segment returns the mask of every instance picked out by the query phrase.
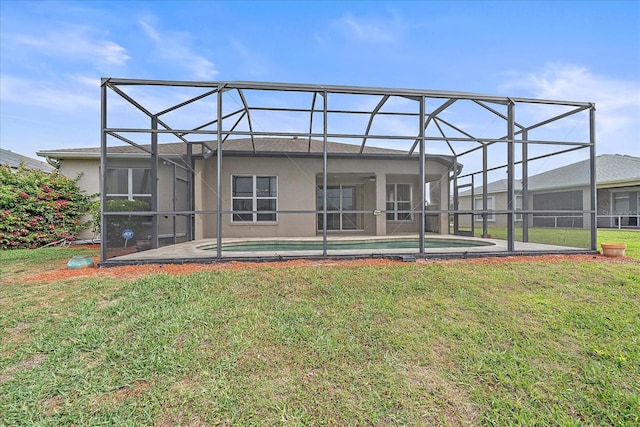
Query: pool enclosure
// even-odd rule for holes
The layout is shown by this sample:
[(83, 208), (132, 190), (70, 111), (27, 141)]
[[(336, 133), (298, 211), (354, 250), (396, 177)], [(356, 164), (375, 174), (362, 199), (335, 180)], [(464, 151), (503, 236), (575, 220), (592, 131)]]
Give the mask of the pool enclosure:
[[(102, 85), (101, 180), (102, 230), (102, 260), (149, 258), (149, 251), (167, 248), (172, 258), (181, 259), (181, 244), (196, 249), (202, 241), (209, 259), (237, 257), (237, 252), (225, 251), (225, 243), (258, 241), (281, 242), (317, 242), (301, 255), (322, 257), (398, 253), (398, 248), (388, 242), (371, 251), (371, 242), (413, 238), (415, 243), (400, 252), (424, 257), (434, 253), (425, 242), (435, 239), (481, 240), (498, 248), (496, 253), (595, 251), (596, 247), (595, 154), (595, 107), (592, 103), (503, 97), (456, 92), (325, 85), (247, 82), (189, 82), (103, 78)], [(536, 177), (563, 165), (587, 159), (588, 169), (580, 172), (588, 177), (588, 186), (572, 186), (570, 182), (544, 182)], [(350, 241), (348, 254), (333, 246), (332, 242)], [(438, 250), (438, 254), (460, 253), (460, 247)], [(257, 251), (255, 257), (271, 256)]]

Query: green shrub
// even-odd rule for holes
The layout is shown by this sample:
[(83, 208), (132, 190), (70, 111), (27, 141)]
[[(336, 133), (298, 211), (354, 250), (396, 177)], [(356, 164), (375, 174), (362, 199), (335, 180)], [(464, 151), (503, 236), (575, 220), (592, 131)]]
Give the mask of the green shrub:
[[(116, 244), (125, 241), (122, 237), (122, 230), (129, 229), (133, 231), (136, 238), (146, 238), (150, 233), (150, 229), (144, 225), (145, 221), (149, 222), (150, 218), (146, 216), (123, 215), (113, 216), (107, 215), (107, 234), (106, 238), (109, 243)], [(119, 199), (107, 200), (106, 207), (106, 212), (138, 212), (150, 210), (150, 204), (146, 201)]]
[(79, 189), (77, 182), (81, 176), (71, 179), (56, 172), (48, 174), (36, 169), (29, 169), (21, 165), (15, 172), (7, 165), (1, 165), (0, 170), (0, 249), (34, 248), (65, 239), (73, 239), (81, 229), (85, 228), (89, 225), (81, 219), (88, 212), (92, 197)]
[(111, 212), (124, 212), (147, 211), (151, 208), (147, 201), (132, 200), (124, 199), (113, 199), (107, 201), (107, 205), (106, 211)]

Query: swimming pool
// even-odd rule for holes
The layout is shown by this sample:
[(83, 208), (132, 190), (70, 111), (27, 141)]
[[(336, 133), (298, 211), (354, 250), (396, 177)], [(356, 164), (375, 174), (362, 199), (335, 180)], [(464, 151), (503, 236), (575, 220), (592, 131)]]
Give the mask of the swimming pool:
[[(266, 241), (248, 241), (223, 243), (222, 250), (226, 252), (287, 252), (310, 251), (322, 251), (323, 247), (321, 240), (308, 241), (304, 240), (286, 240)], [(327, 250), (386, 250), (419, 249), (419, 240), (415, 238), (408, 238), (404, 239), (374, 239), (352, 240), (328, 240), (327, 245)], [(425, 249), (438, 248), (463, 248), (487, 246), (493, 246), (493, 243), (466, 239), (425, 238)], [(217, 250), (217, 245), (200, 248), (206, 250)]]

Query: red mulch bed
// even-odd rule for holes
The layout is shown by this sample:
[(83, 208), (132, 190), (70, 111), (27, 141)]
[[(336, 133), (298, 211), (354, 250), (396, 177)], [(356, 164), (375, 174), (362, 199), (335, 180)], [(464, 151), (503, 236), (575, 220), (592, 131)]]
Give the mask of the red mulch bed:
[[(134, 279), (145, 275), (165, 273), (173, 275), (180, 275), (200, 271), (258, 268), (280, 268), (321, 266), (373, 266), (390, 265), (402, 263), (402, 261), (383, 259), (335, 260), (311, 260), (299, 259), (279, 262), (240, 262), (234, 261), (209, 264), (199, 264), (195, 263), (183, 264), (152, 264), (99, 268), (68, 269), (63, 265), (50, 270), (23, 278), (22, 281), (29, 282), (48, 282), (85, 277), (118, 277), (124, 279)], [(499, 265), (518, 262), (537, 263), (582, 262), (617, 263), (637, 262), (631, 258), (612, 258), (601, 255), (541, 255), (537, 256), (514, 256), (441, 260), (419, 259), (418, 262), (451, 264), (458, 263), (469, 263), (485, 265)], [(93, 261), (97, 264), (99, 260), (96, 256)]]

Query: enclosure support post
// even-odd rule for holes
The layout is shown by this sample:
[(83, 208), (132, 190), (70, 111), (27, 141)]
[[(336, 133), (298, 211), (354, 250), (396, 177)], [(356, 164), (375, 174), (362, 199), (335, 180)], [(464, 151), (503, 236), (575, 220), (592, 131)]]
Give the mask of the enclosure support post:
[(323, 107), (323, 213), (322, 211), (323, 219), (323, 241), (322, 248), (323, 256), (327, 256), (327, 216), (327, 188), (328, 182), (327, 171), (328, 157), (327, 153), (328, 145), (327, 135), (328, 131), (327, 123), (328, 111), (328, 92), (324, 90), (323, 95), (324, 100)]
[[(471, 201), (470, 206), (473, 211), (475, 211), (477, 207), (475, 205), (475, 175), (470, 175), (471, 181), (470, 185), (471, 193)], [(473, 213), (471, 216), (471, 237), (475, 236), (475, 216)]]
[[(528, 175), (529, 177), (528, 168), (528, 132), (525, 128), (522, 132), (522, 138), (523, 142), (522, 147), (522, 204), (521, 209), (526, 212), (529, 208), (528, 191)], [(528, 233), (529, 227), (529, 222), (528, 224), (529, 215), (526, 213), (522, 213), (522, 229), (523, 237), (522, 235), (523, 242), (529, 242), (529, 237)]]
[(486, 212), (487, 208), (488, 188), (487, 190), (488, 182), (488, 177), (487, 173), (488, 165), (488, 148), (485, 143), (482, 150), (483, 156), (483, 172), (482, 176), (483, 184), (483, 192), (482, 196), (483, 200), (483, 210), (485, 211), (482, 215), (482, 224), (483, 228), (482, 235), (483, 239), (488, 237), (488, 216)]
[[(191, 143), (188, 143), (186, 149), (186, 157), (185, 161), (187, 165), (187, 188), (188, 192), (187, 197), (187, 206), (190, 211), (194, 211), (195, 207), (194, 200), (195, 200), (194, 181), (194, 167), (192, 155), (193, 148)], [(186, 237), (187, 241), (192, 241), (194, 238), (194, 214), (189, 214), (186, 218), (187, 222)]]
[(158, 135), (156, 131), (158, 128), (158, 119), (156, 115), (151, 118), (151, 127), (152, 131), (151, 136), (151, 180), (152, 184), (151, 203), (151, 209), (153, 213), (152, 217), (151, 238), (151, 249), (157, 249), (159, 244), (158, 237)]
[[(173, 175), (172, 192), (172, 210), (175, 212), (177, 209), (177, 165), (173, 163), (172, 171)], [(177, 244), (177, 235), (176, 231), (177, 223), (177, 216), (174, 214), (172, 218), (172, 233), (173, 235), (172, 240), (172, 244)]]
[(508, 135), (507, 138), (507, 158), (508, 156), (507, 173), (508, 177), (507, 182), (507, 250), (512, 253), (515, 249), (514, 238), (515, 219), (514, 214), (514, 201), (515, 193), (514, 189), (515, 177), (515, 169), (514, 165), (515, 157), (514, 141), (515, 107), (514, 103), (510, 98), (507, 108)]
[(591, 221), (591, 250), (597, 250), (597, 203), (596, 172), (596, 138), (595, 115), (595, 104), (592, 104), (590, 110), (590, 169), (590, 207), (591, 211), (590, 215)]
[(101, 261), (104, 262), (107, 258), (107, 241), (106, 220), (105, 216), (107, 199), (107, 192), (106, 173), (108, 165), (107, 164), (107, 135), (106, 131), (107, 123), (107, 79), (102, 79), (101, 90), (101, 155), (100, 160), (101, 176), (100, 187), (101, 213), (100, 242)]
[(217, 171), (216, 170), (217, 175), (216, 190), (217, 194), (216, 217), (216, 224), (217, 228), (216, 235), (216, 249), (218, 258), (222, 258), (222, 181), (222, 103), (222, 93), (223, 85), (218, 86), (217, 99), (217, 120), (216, 124), (217, 130), (217, 145), (216, 149)]
[(419, 254), (425, 254), (425, 228), (426, 216), (425, 189), (426, 185), (425, 168), (425, 151), (424, 128), (423, 124), (425, 120), (425, 100), (424, 96), (420, 98), (420, 105), (419, 109), (420, 119), (419, 135), (420, 141), (419, 153), (420, 157), (419, 169), (420, 179), (420, 199), (421, 207), (420, 212), (419, 235)]
[(459, 207), (458, 190), (457, 156), (454, 153), (453, 158), (453, 168), (452, 168), (454, 176), (453, 177), (453, 208), (454, 212), (453, 217), (453, 234), (458, 236), (459, 232), (459, 216), (458, 211)]

